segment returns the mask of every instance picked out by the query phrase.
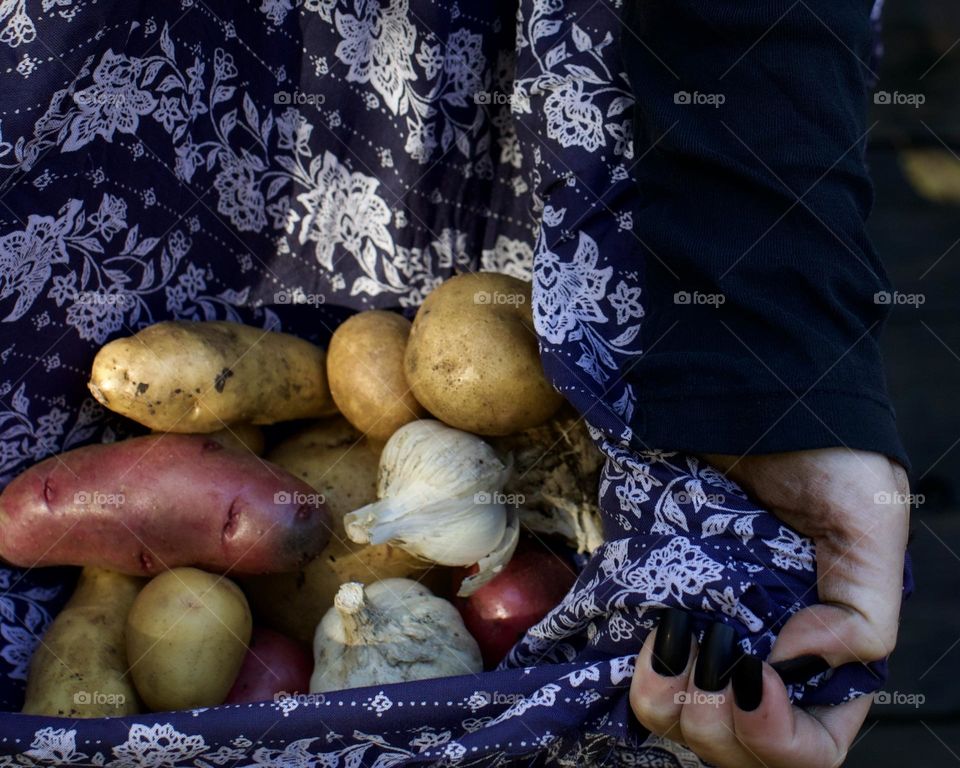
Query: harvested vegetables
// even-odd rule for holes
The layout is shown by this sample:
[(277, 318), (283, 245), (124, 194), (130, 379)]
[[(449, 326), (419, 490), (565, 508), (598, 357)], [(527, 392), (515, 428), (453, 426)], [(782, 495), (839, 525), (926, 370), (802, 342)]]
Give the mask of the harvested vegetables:
[(401, 426), (426, 415), (424, 408), (419, 404), (411, 391), (404, 372), (404, 357), (411, 326), (410, 321), (395, 313), (381, 310), (371, 310), (356, 314), (337, 327), (331, 339), (327, 359), (328, 378), (332, 396), (339, 410), (358, 430), (374, 440), (384, 442)]
[[(76, 663), (83, 684), (119, 693), (107, 703), (111, 711), (71, 706), (75, 685), (41, 648), (32, 663), (25, 711), (89, 716), (204, 706), (263, 698), (306, 683), (315, 691), (475, 672), (495, 662), (522, 632), (560, 600), (571, 576), (523, 549), (514, 559), (521, 519), (530, 530), (563, 535), (582, 552), (594, 549), (602, 539), (593, 495), (601, 461), (581, 422), (570, 412), (554, 415), (562, 398), (550, 388), (540, 367), (529, 307), (530, 285), (502, 275), (482, 274), (455, 277), (429, 296), (412, 324), (390, 312), (362, 312), (336, 331), (328, 360), (322, 350), (294, 337), (228, 323), (162, 323), (108, 344), (97, 356), (89, 385), (97, 400), (161, 434), (70, 451), (29, 468), (0, 494), (0, 556), (15, 565), (87, 565), (75, 596), (44, 639), (65, 660), (98, 648), (98, 658)], [(312, 417), (322, 418), (271, 449), (266, 461), (257, 458), (270, 438), (255, 425)], [(474, 640), (453, 605), (406, 576), (426, 581), (442, 594), (451, 581)], [(314, 644), (313, 660), (296, 641)], [(215, 572), (236, 575), (243, 589)], [(344, 413), (335, 417), (334, 397)]]
[(311, 485), (323, 497), (330, 516), (331, 538), (323, 552), (297, 571), (241, 578), (241, 583), (260, 621), (304, 643), (311, 644), (316, 627), (332, 604), (339, 586), (349, 581), (368, 583), (391, 577), (423, 578), (432, 565), (390, 544), (363, 545), (350, 542), (343, 530), (343, 515), (376, 499), (376, 484), (379, 453), (343, 418), (335, 417), (318, 422), (275, 447), (268, 456), (270, 460)]
[(51, 565), (93, 565), (133, 575), (151, 575), (175, 566), (194, 565), (208, 570), (259, 573), (294, 570), (324, 549), (329, 537), (328, 514), (310, 485), (246, 452), (224, 449), (218, 442), (199, 436), (166, 434), (145, 436), (114, 443), (82, 447), (38, 463), (14, 479), (0, 495), (0, 556), (12, 564), (27, 567)]
[(117, 339), (102, 347), (94, 361), (88, 389), (103, 406), (151, 428), (163, 432), (206, 433), (237, 422), (268, 424), (294, 419), (319, 417), (335, 411), (326, 378), (326, 359), (324, 350), (297, 337), (230, 322), (162, 322), (150, 326), (131, 337)]
[(386, 579), (366, 587), (356, 582), (344, 584), (338, 592), (332, 608), (318, 626), (314, 642), (315, 667), (310, 686), (311, 693), (479, 672), (483, 667), (477, 642), (467, 632), (457, 611), (449, 602), (435, 596), (426, 587), (407, 579)]
[(127, 615), (145, 580), (90, 567), (83, 570), (73, 595), (48, 628), (30, 662), (23, 712), (28, 714), (83, 718), (138, 714), (143, 708), (128, 672), (125, 632)]
[(380, 459), (377, 493), (379, 500), (344, 516), (344, 525), (348, 536), (355, 542), (376, 544), (391, 543), (425, 560), (445, 565), (459, 566), (481, 563), (481, 570), (465, 588), (475, 588), (507, 561), (512, 553), (518, 534), (515, 511), (509, 513), (500, 496), (511, 470), (482, 439), (432, 420), (420, 420), (403, 426), (387, 442)]
[(161, 711), (219, 705), (224, 702), (239, 673), (252, 632), (252, 620), (248, 604), (242, 592), (232, 581), (192, 568), (180, 568), (167, 571), (151, 580), (135, 599), (126, 619), (126, 645), (131, 677), (143, 701), (154, 711)]

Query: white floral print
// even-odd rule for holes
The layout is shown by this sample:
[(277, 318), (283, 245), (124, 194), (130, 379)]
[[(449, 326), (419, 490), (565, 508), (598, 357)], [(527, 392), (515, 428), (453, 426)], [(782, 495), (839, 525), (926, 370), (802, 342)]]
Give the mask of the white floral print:
[(512, 276), (525, 281), (530, 281), (532, 276), (533, 258), (533, 251), (529, 243), (502, 235), (498, 235), (493, 249), (483, 250), (481, 258), (481, 266), (484, 271), (498, 272)]
[(804, 571), (813, 571), (815, 567), (815, 552), (813, 543), (808, 539), (801, 537), (796, 533), (784, 527), (780, 527), (778, 536), (771, 540), (764, 541), (774, 552), (773, 561), (778, 566), (788, 570), (792, 569)]
[(568, 263), (562, 261), (542, 243), (535, 269), (538, 278), (537, 291), (534, 300), (536, 331), (552, 344), (562, 344), (570, 334), (581, 330), (585, 324), (606, 322), (607, 318), (602, 311), (599, 303), (606, 295), (607, 284), (613, 272), (612, 267), (598, 268), (598, 249), (595, 241), (587, 232), (581, 231), (573, 261)]
[(259, 158), (246, 153), (240, 158), (226, 151), (222, 156), (222, 169), (213, 183), (220, 195), (217, 210), (228, 217), (238, 230), (258, 232), (266, 225), (265, 202), (259, 187), (255, 172), (264, 170)]
[(76, 150), (89, 143), (97, 134), (107, 141), (112, 141), (115, 133), (135, 134), (139, 124), (139, 117), (150, 114), (157, 105), (157, 99), (136, 84), (141, 71), (139, 61), (109, 50), (93, 72), (94, 84), (74, 94), (73, 99), (81, 109), (81, 113), (72, 120), (70, 132), (62, 147), (64, 151)]
[(401, 101), (405, 91), (405, 82), (417, 78), (410, 62), (414, 49), (415, 33), (409, 17), (408, 0), (392, 0), (384, 7), (380, 0), (354, 0), (354, 15), (337, 10), (335, 18), (337, 29), (343, 37), (335, 52), (338, 58), (349, 66), (347, 80), (360, 83), (370, 83), (381, 96), (394, 114), (401, 112)]
[(305, 208), (298, 239), (301, 243), (315, 241), (317, 261), (327, 270), (333, 270), (333, 257), (336, 246), (341, 246), (358, 258), (369, 264), (377, 260), (376, 247), (391, 255), (393, 251), (393, 242), (387, 227), (391, 220), (391, 214), (386, 202), (377, 194), (378, 180), (358, 172), (351, 172), (327, 151), (313, 160), (309, 171), (313, 187), (296, 198)]
[(168, 724), (158, 724), (150, 727), (140, 724), (133, 724), (130, 729), (128, 738), (125, 743), (113, 748), (117, 767), (156, 768), (174, 768), (180, 763), (190, 759), (205, 751), (206, 744), (202, 736), (182, 733)]

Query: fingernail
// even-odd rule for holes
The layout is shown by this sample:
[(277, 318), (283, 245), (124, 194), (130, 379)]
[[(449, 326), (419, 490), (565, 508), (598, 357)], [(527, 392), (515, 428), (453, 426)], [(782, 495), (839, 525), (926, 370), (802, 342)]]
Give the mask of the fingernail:
[(791, 659), (785, 660), (771, 664), (772, 668), (776, 671), (785, 685), (794, 685), (807, 682), (809, 679), (830, 669), (829, 663), (819, 655), (810, 654)]
[(735, 702), (738, 708), (747, 712), (754, 711), (761, 704), (763, 686), (762, 663), (759, 658), (744, 653), (737, 662), (732, 674), (732, 685)]
[(667, 677), (674, 677), (679, 675), (686, 669), (690, 653), (692, 634), (692, 625), (690, 617), (686, 612), (675, 608), (667, 608), (662, 615), (657, 630), (650, 667), (658, 674)]
[(694, 681), (699, 689), (710, 692), (721, 691), (727, 684), (738, 656), (736, 649), (736, 632), (726, 624), (713, 623), (707, 631), (697, 660)]

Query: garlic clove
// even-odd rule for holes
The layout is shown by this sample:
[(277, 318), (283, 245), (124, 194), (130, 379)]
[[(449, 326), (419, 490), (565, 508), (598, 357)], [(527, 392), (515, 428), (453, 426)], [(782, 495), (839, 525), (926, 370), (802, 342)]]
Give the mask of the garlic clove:
[(495, 549), (478, 561), (478, 572), (464, 579), (457, 593), (457, 597), (468, 597), (499, 574), (512, 557), (518, 543), (520, 530), (519, 513), (515, 508), (511, 508), (501, 540)]
[(411, 509), (402, 504), (390, 504), (391, 499), (376, 502), (344, 517), (345, 527), (350, 540), (375, 544), (388, 543), (401, 548), (413, 555), (442, 565), (461, 566), (476, 563), (500, 544), (507, 526), (507, 510), (503, 504), (477, 503), (473, 496), (443, 500)]

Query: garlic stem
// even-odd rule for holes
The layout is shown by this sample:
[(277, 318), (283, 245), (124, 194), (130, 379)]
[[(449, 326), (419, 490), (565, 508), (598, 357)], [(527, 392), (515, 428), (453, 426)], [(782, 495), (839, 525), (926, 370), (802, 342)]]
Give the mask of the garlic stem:
[(364, 586), (359, 582), (348, 582), (341, 586), (334, 599), (334, 606), (340, 617), (345, 645), (362, 645), (367, 643), (371, 628), (376, 622), (376, 618), (373, 614), (376, 609), (365, 600)]

